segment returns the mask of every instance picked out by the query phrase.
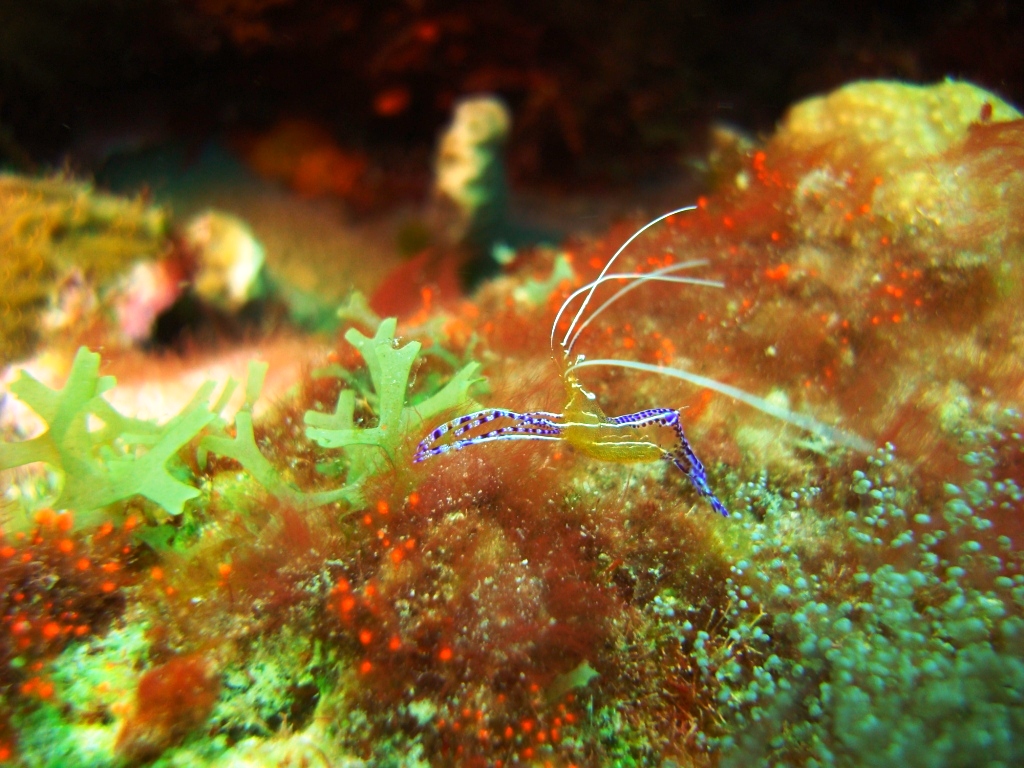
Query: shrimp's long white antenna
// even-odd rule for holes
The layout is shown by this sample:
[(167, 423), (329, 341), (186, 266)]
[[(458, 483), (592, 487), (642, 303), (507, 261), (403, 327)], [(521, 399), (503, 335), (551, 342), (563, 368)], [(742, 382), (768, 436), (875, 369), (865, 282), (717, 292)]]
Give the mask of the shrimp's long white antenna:
[(720, 393), (733, 398), (782, 421), (792, 424), (839, 445), (843, 445), (863, 453), (869, 453), (875, 448), (872, 444), (858, 435), (825, 424), (808, 415), (795, 412), (738, 388), (713, 379), (678, 368), (661, 366), (635, 361), (608, 359), (584, 360), (571, 365), (570, 369), (594, 366), (619, 367), (670, 376)]
[[(608, 272), (613, 263), (634, 240), (651, 227), (676, 214), (693, 210), (697, 207), (692, 205), (664, 213), (646, 224), (635, 232), (625, 241), (608, 261), (596, 279), (591, 285), (589, 292), (580, 306), (561, 343), (564, 349), (576, 326), (588, 305), (599, 282)], [(551, 337), (553, 342), (555, 326), (553, 323)]]
[[(584, 285), (572, 292), (563, 302), (553, 321), (550, 338), (551, 349), (554, 350), (554, 333), (561, 318), (571, 303), (580, 295), (592, 290), (601, 284), (613, 280), (635, 280), (648, 276), (643, 273), (628, 273), (626, 274), (607, 274)], [(704, 258), (685, 262), (672, 266), (668, 271), (679, 271), (697, 266), (702, 266), (708, 263)], [(691, 282), (693, 278), (659, 278), (664, 282)], [(651, 275), (657, 274), (652, 271)]]
[[(720, 288), (724, 288), (725, 284), (721, 281), (699, 278), (665, 277), (669, 273), (694, 265), (707, 264), (706, 259), (677, 265), (668, 266), (648, 273), (641, 273), (635, 276), (634, 280), (619, 290), (596, 309), (575, 331), (566, 348), (570, 355), (578, 338), (587, 327), (606, 309), (624, 295), (639, 287), (648, 281), (670, 282)], [(603, 279), (613, 278), (617, 276), (607, 276)]]

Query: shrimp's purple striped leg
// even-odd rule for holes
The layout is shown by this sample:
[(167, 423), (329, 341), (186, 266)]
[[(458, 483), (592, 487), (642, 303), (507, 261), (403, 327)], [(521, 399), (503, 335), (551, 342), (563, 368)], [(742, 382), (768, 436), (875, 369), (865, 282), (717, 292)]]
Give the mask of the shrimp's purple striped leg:
[[(436, 428), (418, 445), (413, 462), (421, 462), (428, 458), (472, 445), (501, 440), (561, 440), (560, 427), (550, 419), (559, 418), (558, 414), (543, 412), (518, 413), (499, 409), (488, 409), (454, 419)], [(508, 419), (516, 423), (466, 438), (460, 436), (497, 419)], [(440, 440), (450, 433), (454, 439), (450, 442), (439, 444)]]
[(722, 515), (727, 517), (729, 513), (726, 507), (715, 495), (709, 486), (705, 468), (694, 452), (684, 432), (678, 410), (663, 408), (647, 410), (610, 419), (614, 423), (640, 428), (648, 425), (655, 424), (673, 428), (679, 444), (674, 451), (664, 451), (664, 458), (672, 463), (685, 474), (699, 494), (708, 500), (712, 507)]

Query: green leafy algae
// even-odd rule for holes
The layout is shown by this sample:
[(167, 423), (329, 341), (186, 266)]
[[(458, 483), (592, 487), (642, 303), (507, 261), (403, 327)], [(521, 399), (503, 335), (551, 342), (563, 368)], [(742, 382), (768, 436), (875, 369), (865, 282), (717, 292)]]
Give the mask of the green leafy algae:
[(362, 505), (361, 484), (394, 464), (402, 446), (421, 429), (425, 420), (471, 402), (468, 391), (479, 380), (477, 363), (466, 364), (445, 386), (413, 407), (405, 405), (412, 368), (422, 348), (416, 340), (400, 347), (395, 339), (396, 319), (383, 320), (372, 338), (350, 329), (345, 338), (359, 350), (369, 370), (378, 411), (378, 426), (364, 429), (355, 425), (356, 389), (343, 389), (333, 413), (306, 412), (307, 436), (324, 448), (343, 450), (347, 480), (341, 488), (306, 493), (283, 480), (277, 468), (260, 451), (254, 437), (252, 407), (261, 390), (267, 367), (266, 363), (250, 363), (244, 404), (233, 420), (233, 431), (220, 415), (237, 384), (229, 380), (212, 406), (215, 382), (204, 383), (180, 413), (164, 424), (122, 415), (103, 397), (116, 383), (115, 378), (99, 375), (100, 356), (83, 347), (78, 351), (64, 387), (53, 390), (23, 371), (10, 389), (45, 421), (48, 429), (40, 435), (24, 441), (0, 443), (0, 471), (42, 461), (58, 471), (63, 481), (52, 506), (76, 510), (78, 526), (96, 521), (90, 513), (134, 496), (144, 496), (172, 516), (181, 516), (185, 503), (201, 494), (177, 454), (189, 441), (201, 436), (199, 463), (204, 466), (206, 454), (213, 453), (238, 461), (250, 477), (275, 496), (304, 509), (341, 501), (353, 509)]
[(36, 462), (45, 462), (63, 475), (62, 487), (52, 505), (75, 510), (82, 515), (136, 495), (150, 499), (171, 515), (180, 515), (186, 502), (200, 493), (182, 477), (185, 467), (175, 460), (179, 450), (202, 431), (215, 417), (208, 404), (215, 385), (209, 381), (201, 387), (182, 412), (163, 425), (122, 415), (102, 396), (116, 384), (114, 377), (98, 375), (100, 356), (84, 347), (78, 350), (64, 388), (51, 389), (23, 371), (11, 387), (12, 392), (35, 411), (47, 424), (47, 430), (39, 436), (20, 442), (0, 443), (0, 471)]
[(405, 405), (413, 363), (420, 354), (421, 345), (417, 340), (400, 347), (395, 337), (397, 320), (390, 318), (382, 322), (373, 337), (368, 337), (353, 328), (348, 330), (345, 337), (360, 353), (366, 362), (377, 399), (378, 424), (374, 427), (362, 428), (355, 425), (354, 412), (357, 393), (355, 389), (344, 389), (339, 395), (334, 414), (306, 411), (307, 436), (323, 448), (339, 448), (343, 450), (348, 465), (347, 484), (355, 494), (367, 479), (379, 473), (394, 462), (400, 450), (412, 435), (418, 434), (426, 420), (471, 402), (469, 389), (481, 379), (476, 375), (480, 365), (474, 362), (465, 366), (439, 391), (414, 407)]

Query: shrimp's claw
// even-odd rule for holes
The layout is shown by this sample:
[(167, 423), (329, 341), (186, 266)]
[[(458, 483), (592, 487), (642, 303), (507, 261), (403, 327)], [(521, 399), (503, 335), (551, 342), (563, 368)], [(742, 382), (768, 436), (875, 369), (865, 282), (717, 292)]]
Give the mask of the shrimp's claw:
[[(560, 427), (550, 419), (559, 415), (545, 412), (535, 412), (519, 413), (503, 409), (488, 409), (456, 418), (432, 430), (418, 446), (413, 458), (415, 464), (429, 458), (472, 445), (502, 440), (560, 440)], [(475, 434), (468, 434), (482, 426), (499, 420), (510, 421), (508, 425)], [(450, 436), (450, 440), (445, 442), (446, 436)]]

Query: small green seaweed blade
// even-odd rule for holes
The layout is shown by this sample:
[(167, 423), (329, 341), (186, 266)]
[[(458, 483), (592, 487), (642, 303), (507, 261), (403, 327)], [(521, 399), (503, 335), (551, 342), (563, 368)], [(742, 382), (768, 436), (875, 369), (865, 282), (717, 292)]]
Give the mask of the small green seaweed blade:
[(352, 328), (344, 336), (360, 353), (366, 362), (378, 403), (378, 421), (375, 427), (361, 428), (354, 426), (355, 390), (347, 389), (340, 393), (334, 414), (306, 411), (307, 436), (325, 448), (338, 448), (344, 452), (348, 466), (347, 482), (354, 488), (397, 460), (403, 447), (419, 430), (424, 422), (440, 413), (464, 406), (471, 401), (468, 394), (469, 388), (479, 380), (477, 363), (466, 364), (442, 389), (414, 408), (406, 406), (411, 369), (421, 350), (420, 342), (413, 341), (399, 347), (395, 338), (397, 322), (393, 317), (382, 321), (373, 337), (368, 337)]
[[(63, 488), (54, 503), (56, 507), (88, 512), (136, 495), (141, 495), (157, 503), (170, 515), (181, 514), (185, 501), (199, 495), (195, 487), (174, 476), (168, 466), (182, 447), (202, 431), (214, 416), (207, 406), (213, 383), (203, 385), (182, 412), (164, 425), (123, 416), (102, 395), (116, 384), (114, 377), (99, 377), (100, 356), (84, 347), (78, 350), (64, 387), (53, 390), (23, 371), (11, 387), (12, 392), (33, 409), (47, 424), (46, 432), (30, 440), (0, 444), (0, 470), (35, 462), (45, 462), (63, 474)], [(103, 423), (98, 428), (90, 424), (90, 415)]]

